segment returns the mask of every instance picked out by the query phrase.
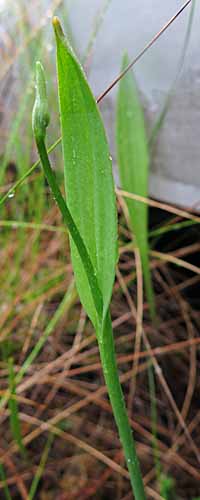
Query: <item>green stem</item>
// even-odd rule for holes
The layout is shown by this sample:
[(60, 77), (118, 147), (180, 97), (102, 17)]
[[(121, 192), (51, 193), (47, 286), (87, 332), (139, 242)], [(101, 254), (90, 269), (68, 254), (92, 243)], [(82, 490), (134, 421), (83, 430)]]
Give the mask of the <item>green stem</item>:
[(154, 368), (151, 362), (151, 360), (148, 365), (148, 378), (149, 384), (150, 402), (151, 416), (152, 438), (152, 444), (156, 474), (158, 483), (160, 486), (160, 481), (162, 469), (160, 459), (160, 454), (158, 444), (157, 421), (158, 423), (157, 412), (156, 389), (155, 379), (154, 372)]
[(49, 185), (63, 217), (65, 223), (80, 255), (83, 263), (88, 280), (91, 290), (92, 295), (94, 302), (99, 318), (102, 316), (103, 305), (102, 302), (102, 296), (95, 273), (94, 268), (87, 250), (83, 240), (73, 219), (64, 199), (57, 183), (57, 181), (49, 160), (47, 151), (45, 143), (43, 138), (36, 138), (36, 142), (42, 166)]
[(7, 485), (7, 481), (5, 472), (4, 467), (2, 462), (0, 460), (0, 479), (2, 483), (2, 488), (4, 492), (4, 494), (5, 500), (12, 500), (9, 489)]
[(125, 404), (122, 390), (119, 379), (113, 336), (112, 324), (111, 322), (110, 313), (108, 312), (104, 321), (102, 330), (97, 335), (101, 360), (103, 369), (104, 376), (116, 424), (118, 428), (120, 439), (124, 452), (130, 476), (131, 485), (135, 496), (135, 500), (144, 500), (146, 499), (142, 477), (134, 440), (128, 418)]

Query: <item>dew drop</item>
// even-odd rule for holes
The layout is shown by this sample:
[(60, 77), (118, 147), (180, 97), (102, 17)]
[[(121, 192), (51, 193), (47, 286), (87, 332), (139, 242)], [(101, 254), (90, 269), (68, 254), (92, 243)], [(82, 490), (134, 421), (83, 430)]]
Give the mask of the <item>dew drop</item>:
[(9, 197), (10, 199), (14, 197), (15, 193), (13, 190), (12, 193), (11, 191), (8, 195), (8, 199)]

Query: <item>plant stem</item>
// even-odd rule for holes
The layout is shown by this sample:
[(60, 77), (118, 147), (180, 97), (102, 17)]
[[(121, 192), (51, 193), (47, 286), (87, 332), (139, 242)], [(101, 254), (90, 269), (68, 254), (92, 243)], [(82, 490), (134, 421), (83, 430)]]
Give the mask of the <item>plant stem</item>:
[(9, 489), (7, 485), (7, 481), (5, 472), (4, 467), (2, 462), (0, 462), (0, 477), (2, 484), (2, 486), (4, 493), (5, 500), (12, 500)]
[(130, 479), (133, 491), (135, 496), (135, 500), (144, 500), (146, 499), (142, 477), (139, 462), (137, 456), (135, 444), (127, 413), (122, 390), (119, 379), (113, 336), (112, 324), (111, 322), (110, 313), (108, 312), (104, 321), (103, 326), (101, 331), (97, 333), (100, 354), (106, 386), (107, 386), (109, 396), (112, 407), (115, 420), (119, 433), (121, 443), (123, 447), (128, 469), (130, 474)]

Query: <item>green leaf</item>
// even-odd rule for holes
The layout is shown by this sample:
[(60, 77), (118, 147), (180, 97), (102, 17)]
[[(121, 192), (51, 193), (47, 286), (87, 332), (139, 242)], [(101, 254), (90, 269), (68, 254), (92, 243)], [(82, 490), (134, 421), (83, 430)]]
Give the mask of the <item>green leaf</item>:
[[(64, 163), (65, 186), (68, 207), (89, 253), (103, 298), (104, 317), (109, 306), (114, 282), (117, 253), (117, 228), (116, 205), (112, 172), (112, 168), (108, 145), (102, 120), (95, 100), (82, 69), (64, 35), (58, 19), (54, 18), (53, 22), (55, 31), (57, 48), (57, 64), (59, 95)], [(87, 277), (83, 265), (73, 242), (70, 240), (73, 267), (78, 291), (83, 305), (94, 325), (97, 326), (97, 315)]]
[(46, 90), (46, 86), (44, 70), (40, 62), (36, 63), (36, 98), (33, 110), (32, 121), (33, 130), (42, 166), (46, 177), (55, 199), (62, 214), (64, 221), (72, 239), (84, 268), (96, 310), (100, 321), (101, 321), (103, 310), (103, 305), (102, 294), (100, 290), (96, 275), (90, 256), (83, 240), (63, 197), (56, 179), (56, 176), (51, 166), (45, 143), (46, 130), (49, 120), (45, 118), (48, 116), (48, 104)]
[(166, 500), (174, 500), (176, 499), (175, 486), (175, 482), (173, 478), (171, 476), (163, 474), (160, 478), (160, 493), (162, 498)]
[(10, 399), (9, 399), (10, 421), (11, 429), (13, 437), (14, 438), (23, 457), (27, 456), (26, 455), (26, 450), (23, 443), (19, 413), (18, 405), (16, 397), (16, 386), (14, 369), (13, 364), (13, 360), (14, 359), (10, 358), (8, 359), (9, 379)]
[(7, 480), (6, 475), (3, 464), (0, 461), (0, 479), (2, 483), (2, 486), (4, 493), (5, 500), (12, 500), (7, 484)]
[[(139, 100), (136, 84), (132, 73), (130, 72), (120, 81), (119, 88), (117, 106), (117, 121), (116, 134), (118, 154), (118, 162), (121, 186), (123, 190), (145, 197), (148, 197), (148, 187), (149, 159), (143, 114)], [(155, 316), (154, 295), (151, 280), (151, 276), (149, 267), (148, 248), (148, 209), (147, 205), (138, 201), (131, 200), (127, 200), (131, 227), (135, 237), (140, 253), (142, 264), (147, 297), (149, 304), (152, 318)], [(126, 54), (123, 59), (122, 70), (128, 65), (129, 61)]]
[(35, 498), (37, 489), (39, 484), (45, 468), (54, 438), (54, 434), (50, 434), (48, 437), (47, 441), (42, 454), (41, 457), (40, 462), (36, 471), (33, 477), (33, 478), (29, 492), (28, 496), (28, 500), (32, 500)]

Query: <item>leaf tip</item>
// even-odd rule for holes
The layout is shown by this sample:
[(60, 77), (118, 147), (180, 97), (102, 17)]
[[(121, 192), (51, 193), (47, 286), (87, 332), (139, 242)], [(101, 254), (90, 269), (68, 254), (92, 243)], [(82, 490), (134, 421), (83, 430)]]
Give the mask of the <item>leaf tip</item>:
[(56, 16), (54, 16), (52, 22), (54, 30), (56, 37), (60, 38), (58, 39), (62, 39), (64, 38), (64, 34), (59, 18)]
[(129, 62), (129, 58), (127, 50), (124, 50), (123, 54), (122, 55), (122, 68), (125, 69), (128, 65), (130, 61)]
[(57, 47), (61, 46), (60, 45), (64, 46), (68, 53), (69, 53), (74, 56), (74, 54), (66, 35), (65, 34), (62, 27), (61, 23), (58, 17), (56, 16), (54, 16), (52, 21), (55, 35)]
[(35, 64), (36, 68), (36, 73), (39, 71), (44, 71), (43, 67), (40, 61), (38, 59)]

